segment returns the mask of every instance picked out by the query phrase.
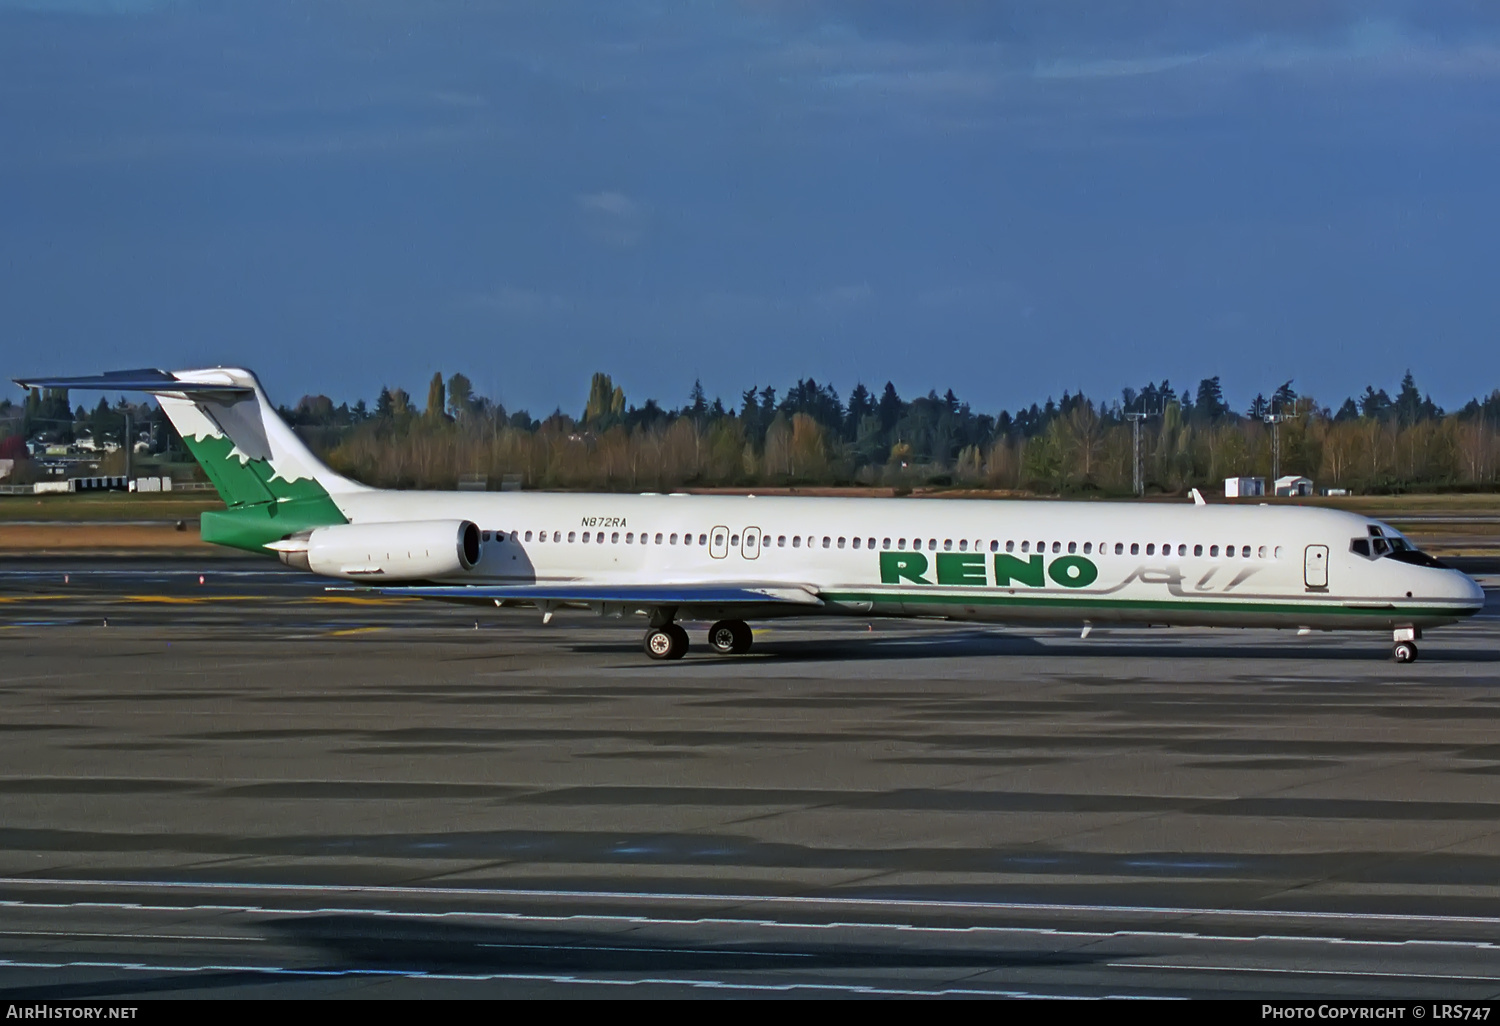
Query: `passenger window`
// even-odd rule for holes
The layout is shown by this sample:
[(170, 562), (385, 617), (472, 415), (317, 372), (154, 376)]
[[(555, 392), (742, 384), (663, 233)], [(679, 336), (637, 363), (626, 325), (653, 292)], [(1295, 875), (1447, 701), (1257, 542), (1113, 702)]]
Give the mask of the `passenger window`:
[(800, 536), (794, 536), (792, 539), (792, 548), (799, 548), (801, 545), (801, 540)]
[(678, 533), (672, 533), (669, 538), (669, 544), (674, 545), (678, 544)]
[(867, 548), (872, 550), (876, 548), (876, 539), (872, 537), (867, 539)]
[(1193, 555), (1196, 557), (1201, 557), (1203, 554), (1203, 546), (1200, 544), (1196, 544), (1193, 549)]
[(936, 551), (937, 547), (937, 543), (936, 539), (928, 539), (928, 551)]
[(1115, 543), (1114, 548), (1114, 554), (1119, 555), (1124, 553), (1124, 547), (1123, 543)]
[(1179, 544), (1178, 549), (1178, 556), (1187, 556), (1187, 546), (1184, 544)]
[(620, 536), (618, 532), (612, 532), (611, 537), (611, 544), (618, 544)]
[(1276, 546), (1274, 550), (1274, 554), (1273, 558), (1280, 559), (1282, 555), (1283, 550), (1281, 546)]
[(778, 541), (777, 543), (778, 547), (786, 547), (787, 543), (787, 536), (778, 536)]
[(965, 538), (959, 541), (959, 552), (966, 552), (968, 549), (968, 542)]
[(952, 551), (953, 547), (953, 543), (951, 539), (945, 539), (943, 543), (943, 549), (946, 551)]
[(1257, 557), (1262, 559), (1266, 558), (1267, 553), (1266, 546), (1260, 545), (1257, 552)]
[(1148, 556), (1155, 555), (1156, 547), (1154, 543), (1148, 543), (1146, 547), (1146, 553)]
[(1022, 553), (1027, 553), (1030, 549), (1030, 541), (1023, 540), (1021, 544), (1021, 549)]
[(567, 541), (571, 543), (575, 542), (576, 538), (576, 532), (572, 531), (568, 532)]
[(837, 547), (840, 549), (844, 549), (846, 545), (846, 541), (845, 537), (840, 536), (837, 540)]
[(1244, 558), (1250, 558), (1252, 554), (1252, 548), (1248, 545), (1244, 545), (1241, 550), (1241, 556)]
[(906, 546), (906, 539), (900, 538), (898, 541), (897, 546), (898, 550), (904, 550)]
[(827, 549), (831, 547), (831, 538), (828, 536), (824, 536), (822, 540), (822, 548)]
[(1136, 555), (1140, 554), (1140, 547), (1139, 543), (1131, 543), (1130, 548), (1130, 555)]
[(702, 546), (707, 544), (707, 534), (700, 534), (698, 537), (698, 544)]
[(663, 544), (663, 534), (659, 532), (654, 536), (654, 544), (658, 545)]
[(883, 538), (882, 541), (882, 549), (887, 550), (891, 548), (891, 538)]
[(605, 536), (603, 531), (596, 533), (596, 544), (603, 544), (605, 541)]
[[(731, 535), (729, 543), (731, 547), (737, 547), (739, 544), (739, 535)], [(718, 536), (716, 543), (722, 541), (722, 536)]]
[(1219, 554), (1219, 547), (1216, 545), (1211, 545), (1209, 551), (1210, 557), (1217, 557)]
[(1077, 543), (1069, 541), (1067, 549), (1068, 553), (1072, 554), (1077, 552)]
[(1015, 542), (1012, 540), (1007, 540), (1005, 548), (1007, 552), (1015, 552)]
[(851, 542), (853, 549), (860, 549), (861, 545), (862, 539), (858, 537), (854, 537)]
[(1084, 543), (1083, 548), (1084, 554), (1090, 554), (1092, 551), (1092, 543)]

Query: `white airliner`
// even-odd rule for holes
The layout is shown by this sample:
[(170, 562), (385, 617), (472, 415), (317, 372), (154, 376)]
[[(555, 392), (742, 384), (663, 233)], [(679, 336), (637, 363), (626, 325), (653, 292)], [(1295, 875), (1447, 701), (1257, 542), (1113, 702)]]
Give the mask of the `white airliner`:
[(948, 501), (866, 498), (388, 491), (352, 482), (322, 465), (277, 415), (254, 375), (240, 368), (175, 371), (135, 370), (94, 377), (16, 379), (21, 386), (149, 392), (158, 400), (228, 507), (202, 516), (201, 535), (210, 542), (264, 554), (317, 574), (376, 588), (384, 594), (540, 609), (546, 621), (560, 607), (587, 607), (604, 614), (647, 616), (644, 649), (652, 659), (680, 659), (690, 643), (678, 620), (712, 621), (708, 643), (717, 653), (744, 653), (752, 645), (748, 620), (799, 616), (912, 617), (1006, 623), (1137, 624), (1391, 631), (1397, 662), (1414, 661), (1421, 631), (1475, 615), (1485, 602), (1476, 582), (1423, 553), (1389, 525), (1351, 513), (1311, 507), (1034, 501)]

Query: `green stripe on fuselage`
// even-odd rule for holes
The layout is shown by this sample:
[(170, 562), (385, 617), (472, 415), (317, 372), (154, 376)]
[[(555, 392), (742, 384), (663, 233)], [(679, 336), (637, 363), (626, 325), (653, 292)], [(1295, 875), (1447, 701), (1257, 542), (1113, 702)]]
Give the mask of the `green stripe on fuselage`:
[(968, 606), (1004, 606), (1034, 608), (1055, 608), (1061, 611), (1078, 611), (1090, 609), (1111, 609), (1167, 612), (1173, 610), (1210, 612), (1280, 614), (1317, 613), (1390, 618), (1413, 617), (1450, 617), (1459, 619), (1474, 615), (1479, 609), (1465, 606), (1351, 606), (1328, 600), (1287, 601), (1267, 600), (1256, 601), (1188, 598), (1128, 599), (1074, 593), (1069, 595), (997, 595), (992, 592), (955, 592), (925, 588), (882, 591), (851, 591), (819, 590), (819, 596), (830, 603), (889, 603)]

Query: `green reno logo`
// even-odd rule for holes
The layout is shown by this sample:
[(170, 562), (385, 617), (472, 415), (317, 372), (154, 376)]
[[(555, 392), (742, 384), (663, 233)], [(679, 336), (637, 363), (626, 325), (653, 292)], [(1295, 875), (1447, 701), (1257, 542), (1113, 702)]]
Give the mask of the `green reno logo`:
[(983, 553), (935, 553), (935, 582), (927, 577), (931, 565), (927, 556), (921, 552), (888, 551), (880, 553), (881, 583), (886, 584), (914, 583), (924, 585), (979, 586), (991, 585), (1007, 587), (1017, 584), (1033, 587), (1045, 587), (1048, 578), (1057, 585), (1069, 588), (1085, 588), (1098, 578), (1098, 568), (1090, 559), (1076, 555), (1062, 556), (1045, 565), (1043, 555), (1036, 554), (1024, 559), (1003, 553), (993, 556), (993, 581), (989, 577), (990, 569)]

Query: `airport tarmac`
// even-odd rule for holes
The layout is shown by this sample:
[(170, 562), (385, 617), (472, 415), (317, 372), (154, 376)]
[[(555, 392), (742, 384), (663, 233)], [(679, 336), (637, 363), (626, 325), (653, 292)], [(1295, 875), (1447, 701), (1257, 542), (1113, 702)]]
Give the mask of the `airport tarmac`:
[(760, 631), (748, 657), (714, 657), (701, 640), (681, 663), (650, 663), (640, 650), (641, 623), (562, 613), (546, 628), (537, 616), (328, 592), (314, 579), (256, 561), (0, 560), (0, 998), (939, 995), (1495, 998), (1500, 985), (1500, 596), (1476, 620), (1427, 635), (1417, 664), (1392, 664), (1384, 636), (1193, 630), (1028, 630), (939, 623), (781, 623)]

